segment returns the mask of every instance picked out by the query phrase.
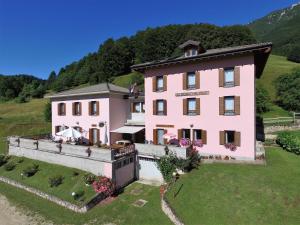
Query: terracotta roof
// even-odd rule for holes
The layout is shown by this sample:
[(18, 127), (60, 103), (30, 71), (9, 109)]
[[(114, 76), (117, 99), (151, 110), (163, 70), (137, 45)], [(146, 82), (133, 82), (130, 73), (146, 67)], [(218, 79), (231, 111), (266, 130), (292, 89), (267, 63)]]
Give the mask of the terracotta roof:
[(73, 89), (65, 91), (60, 92), (46, 96), (44, 97), (49, 98), (61, 97), (74, 96), (78, 96), (94, 94), (116, 93), (124, 94), (128, 94), (129, 92), (129, 90), (125, 88), (109, 83), (101, 83), (99, 84), (90, 86), (76, 89)]
[[(163, 66), (180, 63), (186, 62), (190, 62), (198, 60), (207, 59), (215, 57), (221, 57), (238, 54), (249, 53), (253, 53), (261, 54), (266, 57), (266, 59), (262, 59), (260, 54), (260, 58), (261, 60), (266, 62), (266, 60), (267, 59), (272, 47), (272, 43), (268, 42), (267, 43), (263, 43), (253, 44), (240, 46), (221, 48), (205, 50), (207, 51), (194, 56), (189, 56), (187, 57), (183, 55), (179, 57), (167, 58), (162, 60), (158, 60), (134, 65), (131, 68), (134, 70), (144, 72), (146, 69), (156, 67)], [(264, 68), (262, 68), (261, 73), (263, 69)]]

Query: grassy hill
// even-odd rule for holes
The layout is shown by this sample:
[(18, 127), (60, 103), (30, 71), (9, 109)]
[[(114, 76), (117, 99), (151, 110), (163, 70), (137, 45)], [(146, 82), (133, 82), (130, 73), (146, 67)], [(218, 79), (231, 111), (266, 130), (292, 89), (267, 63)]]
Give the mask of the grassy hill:
[(47, 101), (46, 99), (34, 99), (29, 102), (21, 104), (13, 102), (14, 101), (4, 103), (0, 103), (0, 153), (5, 151), (6, 147), (6, 137), (10, 135), (30, 135), (44, 133), (49, 133), (51, 128), (51, 123), (44, 122), (43, 114), (44, 108)]

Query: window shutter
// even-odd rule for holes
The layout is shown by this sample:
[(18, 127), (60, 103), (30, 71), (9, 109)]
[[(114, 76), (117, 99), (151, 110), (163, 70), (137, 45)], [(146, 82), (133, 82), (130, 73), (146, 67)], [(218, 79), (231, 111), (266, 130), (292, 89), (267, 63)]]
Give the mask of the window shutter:
[(88, 107), (89, 115), (92, 115), (92, 102), (88, 102)]
[(240, 86), (240, 67), (235, 67), (234, 70), (234, 85), (236, 86)]
[(73, 101), (72, 106), (72, 115), (75, 115), (75, 103)]
[(57, 114), (60, 116), (61, 115), (60, 104), (61, 103), (57, 104)]
[(100, 130), (99, 129), (95, 129), (97, 130), (97, 144), (100, 144)]
[(187, 115), (188, 114), (187, 103), (187, 99), (183, 99), (183, 115)]
[(224, 85), (224, 70), (225, 69), (221, 68), (219, 70), (219, 87), (223, 87)]
[(235, 115), (240, 115), (240, 96), (235, 96), (234, 99), (234, 109)]
[(164, 75), (163, 78), (163, 90), (166, 91), (167, 91), (167, 75)]
[(219, 97), (219, 115), (224, 115), (225, 113), (225, 112), (224, 97)]
[(200, 98), (196, 98), (196, 115), (200, 115)]
[(182, 75), (183, 81), (182, 80), (183, 83), (183, 90), (186, 90), (187, 88), (187, 73), (183, 73), (183, 77)]
[(152, 78), (152, 88), (153, 92), (156, 92), (157, 91), (156, 87), (157, 85), (156, 76), (155, 76), (153, 77)]
[(219, 132), (220, 140), (220, 145), (224, 145), (225, 143), (225, 131), (221, 131)]
[[(167, 139), (165, 137), (164, 139), (164, 143), (166, 146), (167, 142)], [(164, 130), (164, 134), (168, 133), (167, 132), (167, 130)]]
[(132, 101), (131, 106), (131, 112), (134, 113), (135, 112), (134, 107), (134, 103)]
[(195, 79), (196, 83), (195, 81), (195, 87), (196, 89), (200, 89), (200, 71), (197, 71), (195, 74)]
[(155, 144), (156, 146), (157, 142), (157, 129), (153, 129), (153, 144)]
[(164, 108), (164, 115), (167, 115), (167, 101), (165, 100), (163, 100)]
[(66, 115), (66, 105), (67, 104), (63, 103), (63, 115)]
[(178, 129), (178, 133), (177, 138), (180, 140), (182, 137), (182, 130), (180, 129)]
[(59, 132), (58, 130), (58, 126), (55, 126), (55, 134)]
[(92, 133), (93, 129), (89, 129), (89, 141), (90, 145), (93, 145), (93, 138), (92, 140), (93, 134)]
[(240, 132), (236, 132), (235, 130), (234, 135), (234, 143), (235, 145), (240, 147), (241, 145), (241, 133)]
[(157, 115), (157, 105), (156, 100), (153, 100), (153, 115)]
[(96, 115), (98, 116), (100, 114), (100, 110), (99, 101), (96, 101)]
[(80, 101), (79, 106), (79, 115), (82, 115), (82, 103)]
[(205, 130), (201, 130), (201, 137), (203, 144), (207, 144), (207, 131)]

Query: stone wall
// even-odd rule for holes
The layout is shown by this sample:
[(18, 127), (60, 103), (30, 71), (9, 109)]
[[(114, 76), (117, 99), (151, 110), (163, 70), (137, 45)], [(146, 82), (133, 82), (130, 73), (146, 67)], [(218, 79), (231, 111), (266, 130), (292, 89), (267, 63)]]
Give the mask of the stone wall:
[(264, 132), (265, 134), (272, 133), (279, 131), (286, 131), (284, 130), (288, 131), (295, 130), (300, 130), (300, 125), (285, 126), (283, 125), (275, 125), (273, 126), (268, 126), (264, 127)]

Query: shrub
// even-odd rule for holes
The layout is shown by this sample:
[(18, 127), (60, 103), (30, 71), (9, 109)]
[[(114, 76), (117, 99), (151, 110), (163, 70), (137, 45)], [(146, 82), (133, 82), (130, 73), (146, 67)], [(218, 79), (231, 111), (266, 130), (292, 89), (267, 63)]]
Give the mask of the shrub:
[(288, 60), (293, 62), (300, 63), (300, 46), (295, 46), (290, 52), (287, 58)]
[(47, 102), (46, 106), (45, 104), (44, 113), (44, 118), (46, 122), (51, 122), (52, 118), (52, 117), (51, 102)]
[(4, 155), (0, 155), (0, 167), (7, 163), (9, 158), (8, 156)]
[(84, 173), (83, 179), (84, 183), (88, 185), (90, 185), (96, 180), (96, 176), (90, 173), (86, 173), (85, 175)]
[(39, 165), (35, 164), (31, 164), (33, 165), (26, 167), (23, 171), (23, 175), (27, 177), (30, 177), (34, 175), (38, 172), (39, 168)]
[(105, 177), (98, 177), (93, 183), (93, 187), (96, 193), (102, 193), (106, 195), (106, 196), (110, 196), (113, 195), (114, 191), (115, 191), (115, 187), (111, 180), (109, 178)]
[(23, 163), (25, 159), (23, 158), (25, 157), (22, 157), (18, 159), (17, 162), (18, 164)]
[(74, 192), (73, 191), (72, 195), (75, 201), (76, 200), (81, 200), (85, 193), (83, 190), (78, 190)]
[(12, 161), (10, 162), (9, 162), (4, 165), (4, 169), (7, 171), (11, 171), (15, 169), (16, 165), (16, 163)]
[(294, 134), (290, 132), (280, 132), (277, 137), (276, 142), (284, 149), (288, 151), (292, 152), (296, 154), (300, 154), (300, 139)]
[(73, 172), (72, 170), (72, 176), (74, 176), (74, 177), (79, 175), (80, 173), (78, 171), (74, 170)]
[(261, 85), (257, 85), (259, 86), (256, 86), (256, 109), (257, 113), (262, 113), (270, 111), (271, 106), (271, 102), (270, 97), (266, 89), (264, 89)]
[(157, 167), (160, 171), (163, 177), (166, 182), (170, 182), (172, 180), (172, 176), (176, 169), (179, 164), (181, 165), (184, 163), (180, 160), (179, 162), (177, 156), (172, 153), (169, 153), (171, 154), (162, 157), (158, 160), (156, 161), (156, 165)]
[(56, 187), (63, 183), (64, 177), (61, 175), (55, 175), (51, 177), (50, 177), (48, 181), (51, 188), (52, 187)]

